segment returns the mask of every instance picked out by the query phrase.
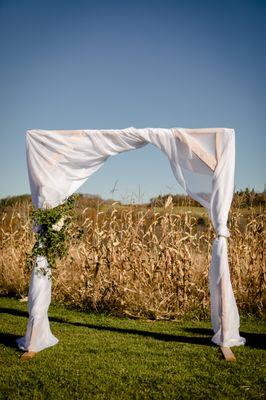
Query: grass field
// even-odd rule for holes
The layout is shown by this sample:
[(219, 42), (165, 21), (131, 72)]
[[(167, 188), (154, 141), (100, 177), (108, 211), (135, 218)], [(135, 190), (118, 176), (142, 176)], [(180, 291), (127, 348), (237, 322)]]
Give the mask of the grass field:
[(159, 399), (262, 399), (265, 394), (263, 390), (263, 375), (265, 375), (265, 349), (266, 327), (262, 320), (244, 317), (241, 321), (241, 333), (247, 340), (246, 346), (233, 348), (238, 362), (229, 363), (222, 359), (219, 348), (210, 342), (212, 333), (209, 322), (183, 320), (175, 321), (153, 321), (137, 319), (120, 318), (108, 315), (74, 311), (58, 305), (51, 305), (49, 313), (52, 331), (59, 340), (58, 345), (38, 353), (34, 360), (20, 361), (20, 351), (16, 348), (15, 339), (25, 334), (27, 319), (27, 305), (15, 299), (0, 298), (1, 319), (0, 350), (0, 399), (44, 399), (126, 399), (152, 400)]

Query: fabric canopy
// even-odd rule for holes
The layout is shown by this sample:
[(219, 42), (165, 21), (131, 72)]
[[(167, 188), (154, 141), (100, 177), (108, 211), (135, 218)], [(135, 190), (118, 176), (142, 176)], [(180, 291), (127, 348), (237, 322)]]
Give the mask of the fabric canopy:
[[(209, 128), (197, 129), (175, 128), (168, 129), (158, 128), (147, 128), (141, 129), (130, 127), (125, 129), (77, 130), (45, 130), (35, 129), (27, 131), (26, 136), (28, 170), (33, 205), (38, 208), (50, 208), (61, 204), (85, 182), (87, 178), (99, 169), (110, 156), (127, 151), (137, 149), (149, 144), (156, 146), (165, 154), (169, 161), (176, 180), (191, 197), (205, 207), (217, 234), (212, 247), (212, 258), (209, 275), (209, 282), (211, 298), (211, 318), (214, 334), (212, 341), (221, 346), (237, 346), (245, 343), (245, 339), (239, 336), (239, 315), (231, 284), (227, 252), (227, 238), (229, 234), (227, 223), (234, 187), (235, 147), (235, 130), (227, 128)], [(45, 348), (55, 345), (58, 341), (50, 331), (48, 312), (51, 299), (51, 280), (48, 275), (37, 274), (41, 267), (48, 271), (49, 266), (45, 257), (38, 256), (32, 272), (28, 300), (29, 319), (25, 336), (16, 340), (22, 350), (37, 352)]]

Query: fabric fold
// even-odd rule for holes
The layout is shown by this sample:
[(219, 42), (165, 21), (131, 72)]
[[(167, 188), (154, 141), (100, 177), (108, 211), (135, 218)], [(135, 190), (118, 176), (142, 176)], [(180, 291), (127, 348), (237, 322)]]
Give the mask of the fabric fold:
[(51, 300), (51, 272), (46, 257), (41, 256), (37, 256), (35, 265), (32, 271), (28, 296), (28, 311), (29, 317), (25, 336), (21, 337), (16, 340), (18, 346), (21, 350), (38, 352), (44, 349), (52, 346), (58, 343), (59, 340), (51, 333), (48, 316), (48, 311)]
[(227, 347), (244, 345), (247, 340), (239, 335), (239, 329), (240, 323), (238, 311), (234, 296), (230, 278), (227, 248), (227, 241), (226, 237), (219, 237), (214, 240), (212, 247), (212, 260), (209, 273), (209, 283), (211, 299), (211, 317), (212, 327), (214, 331), (214, 335), (211, 340), (217, 345)]

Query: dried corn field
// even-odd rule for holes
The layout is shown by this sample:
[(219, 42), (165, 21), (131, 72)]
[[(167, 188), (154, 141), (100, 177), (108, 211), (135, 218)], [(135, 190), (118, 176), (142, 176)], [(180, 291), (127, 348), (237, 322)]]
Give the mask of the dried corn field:
[[(209, 316), (209, 303), (208, 272), (210, 263), (212, 239), (216, 236), (202, 208), (198, 207), (174, 207), (169, 197), (164, 207), (122, 206), (115, 202), (106, 204), (99, 201), (92, 205), (82, 197), (77, 204), (77, 220), (71, 227), (71, 238), (69, 256), (57, 263), (57, 268), (53, 270), (53, 300), (78, 308), (99, 311), (107, 311), (117, 315), (127, 315), (135, 317), (160, 318), (178, 318), (185, 315), (201, 318)], [(232, 283), (240, 313), (263, 315), (263, 297), (266, 285), (266, 271), (263, 265), (264, 215), (262, 207), (241, 208), (235, 200), (228, 223), (231, 235), (228, 241)], [(1, 208), (1, 254), (0, 294), (22, 297), (27, 295), (30, 274), (25, 265), (26, 252), (30, 253), (34, 240), (29, 214), (31, 205), (27, 199)]]

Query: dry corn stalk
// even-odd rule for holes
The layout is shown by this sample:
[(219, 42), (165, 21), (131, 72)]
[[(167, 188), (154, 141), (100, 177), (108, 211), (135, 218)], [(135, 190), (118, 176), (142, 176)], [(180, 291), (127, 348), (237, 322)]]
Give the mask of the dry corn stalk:
[[(83, 233), (82, 240), (73, 240), (77, 228), (73, 226), (73, 239), (68, 257), (59, 263), (53, 277), (53, 299), (82, 309), (103, 310), (119, 315), (154, 318), (177, 318), (191, 312), (199, 318), (209, 315), (208, 273), (210, 261), (211, 245), (214, 233), (204, 216), (198, 217), (192, 210), (177, 209), (173, 207), (171, 196), (169, 196), (164, 206), (159, 209), (140, 206), (125, 206), (100, 204), (96, 207), (86, 206), (84, 199), (80, 203), (78, 221)], [(229, 226), (231, 234), (229, 241), (229, 251), (232, 281), (238, 305), (240, 310), (261, 315), (263, 310), (266, 276), (265, 268), (263, 264), (264, 216), (263, 210), (252, 208), (248, 211), (235, 207), (230, 214)], [(1, 212), (0, 253), (1, 266), (0, 279), (0, 293), (22, 297), (27, 295), (30, 271), (26, 270), (24, 264), (26, 252), (30, 252), (34, 239), (29, 220), (30, 203), (25, 202), (5, 209)]]

